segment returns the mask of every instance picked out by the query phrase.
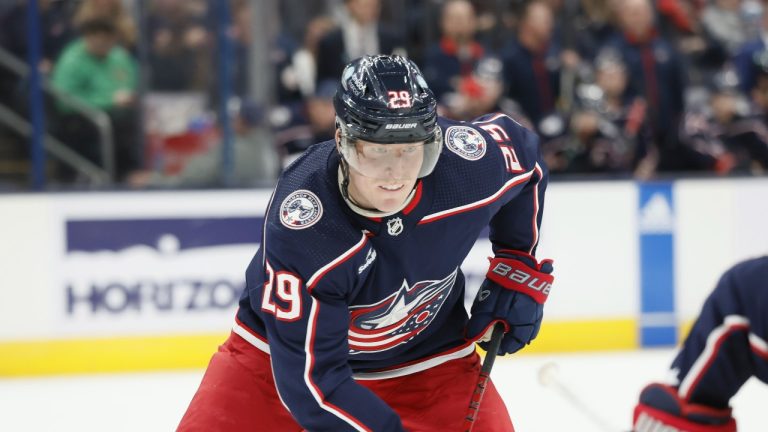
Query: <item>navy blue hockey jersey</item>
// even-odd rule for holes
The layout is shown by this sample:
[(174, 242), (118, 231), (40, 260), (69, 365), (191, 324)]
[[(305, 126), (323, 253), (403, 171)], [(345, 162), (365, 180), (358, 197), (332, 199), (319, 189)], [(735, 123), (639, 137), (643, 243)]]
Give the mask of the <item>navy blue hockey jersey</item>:
[(474, 343), (463, 336), (468, 317), (463, 303), (465, 282), (460, 266), (484, 227), (490, 227), (489, 237), (495, 250), (514, 249), (535, 255), (548, 173), (540, 155), (537, 136), (503, 114), (483, 116), (470, 124), (439, 118), (445, 144), (434, 172), (419, 181), (410, 203), (398, 213), (382, 218), (368, 218), (352, 211), (341, 195), (338, 178), (339, 157), (332, 140), (312, 146), (281, 175), (266, 213), (263, 242), (246, 272), (246, 289), (241, 300), (234, 331), (271, 356), (273, 372), (281, 400), (301, 426), (309, 430), (402, 430), (399, 418), (393, 410), (356, 380), (389, 378), (416, 372), (474, 352)]
[(726, 408), (732, 398), (752, 375), (768, 384), (768, 302), (768, 255), (738, 263), (723, 274), (716, 287), (706, 300), (698, 317), (672, 365), (673, 374), (678, 380), (680, 396), (686, 400), (718, 408)]

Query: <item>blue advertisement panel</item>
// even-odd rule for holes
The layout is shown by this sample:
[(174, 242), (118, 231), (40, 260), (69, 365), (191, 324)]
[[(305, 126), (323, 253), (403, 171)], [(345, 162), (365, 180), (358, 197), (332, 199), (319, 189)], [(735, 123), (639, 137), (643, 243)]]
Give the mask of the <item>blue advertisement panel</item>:
[(674, 226), (675, 218), (672, 183), (639, 183), (639, 239), (640, 255), (640, 345), (646, 347), (672, 345), (677, 342), (677, 322), (675, 314), (674, 271)]

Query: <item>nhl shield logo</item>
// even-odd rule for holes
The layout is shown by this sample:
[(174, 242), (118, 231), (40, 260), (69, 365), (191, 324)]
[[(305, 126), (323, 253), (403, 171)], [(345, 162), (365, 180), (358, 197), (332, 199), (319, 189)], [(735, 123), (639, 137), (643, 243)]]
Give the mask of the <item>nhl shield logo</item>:
[(387, 221), (387, 226), (388, 234), (392, 236), (396, 236), (403, 232), (404, 227), (403, 223), (401, 218), (397, 217)]
[(451, 126), (446, 131), (445, 136), (445, 143), (447, 148), (451, 151), (463, 158), (472, 161), (480, 159), (485, 155), (487, 146), (484, 137), (476, 130), (467, 126)]
[(298, 190), (286, 197), (282, 203), (280, 209), (280, 219), (282, 224), (288, 228), (297, 230), (307, 228), (313, 225), (321, 218), (323, 211), (320, 201), (316, 195), (307, 190)]

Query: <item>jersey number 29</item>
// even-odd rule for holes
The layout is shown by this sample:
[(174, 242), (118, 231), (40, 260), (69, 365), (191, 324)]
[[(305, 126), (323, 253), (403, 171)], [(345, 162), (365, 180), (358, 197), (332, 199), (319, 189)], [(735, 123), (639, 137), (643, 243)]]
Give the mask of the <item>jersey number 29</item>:
[[(265, 283), (262, 296), (262, 304), (261, 309), (266, 312), (273, 314), (278, 319), (284, 321), (295, 321), (301, 317), (301, 280), (295, 275), (289, 272), (280, 271), (276, 273), (267, 262), (266, 268), (268, 279)], [(283, 308), (272, 300), (273, 292), (281, 304), (287, 304), (288, 308)]]

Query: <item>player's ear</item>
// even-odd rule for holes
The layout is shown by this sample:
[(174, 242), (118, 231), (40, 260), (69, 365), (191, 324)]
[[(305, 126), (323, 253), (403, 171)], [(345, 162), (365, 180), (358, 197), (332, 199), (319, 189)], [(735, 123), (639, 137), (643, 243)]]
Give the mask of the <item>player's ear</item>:
[(340, 149), (341, 137), (341, 129), (337, 127), (335, 131), (335, 136), (334, 136), (336, 144), (337, 149)]

